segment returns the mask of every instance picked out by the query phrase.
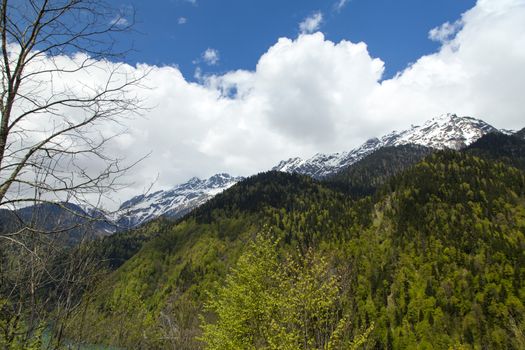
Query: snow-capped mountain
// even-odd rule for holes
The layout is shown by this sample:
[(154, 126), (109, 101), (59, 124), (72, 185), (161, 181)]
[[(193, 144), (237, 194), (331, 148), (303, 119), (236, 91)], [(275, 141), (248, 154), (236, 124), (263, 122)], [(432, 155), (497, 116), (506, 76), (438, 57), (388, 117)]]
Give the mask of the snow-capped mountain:
[(191, 178), (188, 182), (178, 185), (169, 190), (162, 190), (150, 194), (137, 196), (123, 203), (118, 211), (117, 222), (120, 229), (134, 227), (160, 216), (175, 218), (181, 217), (193, 209), (199, 206), (226, 189), (243, 179), (242, 177), (234, 177), (228, 174), (215, 174), (208, 179), (202, 180), (196, 177)]
[[(472, 143), (487, 133), (500, 131), (484, 121), (470, 117), (460, 117), (454, 114), (445, 114), (429, 120), (420, 126), (413, 126), (409, 129), (400, 132), (394, 131), (380, 138), (372, 138), (359, 147), (350, 151), (331, 154), (317, 154), (310, 159), (292, 158), (281, 162), (271, 170), (300, 173), (317, 178), (322, 178), (337, 172), (341, 169), (358, 161), (382, 147), (395, 146), (409, 144), (415, 144), (438, 149), (448, 148), (455, 149), (460, 149)], [(507, 129), (501, 132), (508, 133)]]

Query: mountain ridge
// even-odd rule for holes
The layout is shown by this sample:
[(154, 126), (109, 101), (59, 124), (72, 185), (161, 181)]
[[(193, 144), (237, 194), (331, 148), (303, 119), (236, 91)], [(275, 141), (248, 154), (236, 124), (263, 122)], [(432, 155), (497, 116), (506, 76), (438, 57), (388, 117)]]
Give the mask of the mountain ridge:
[(217, 194), (232, 186), (243, 179), (243, 177), (235, 177), (225, 173), (220, 173), (214, 175), (207, 179), (201, 179), (197, 177), (193, 177), (187, 182), (178, 185), (168, 190), (162, 190), (154, 192), (150, 194), (136, 196), (126, 201), (122, 204), (117, 212), (117, 225), (121, 228), (130, 228), (138, 226), (157, 217), (162, 216), (173, 219), (178, 219), (190, 211), (206, 202)]
[[(347, 152), (341, 152), (330, 154), (317, 154), (308, 159), (302, 159), (298, 157), (291, 158), (276, 165), (272, 170), (288, 172), (295, 172), (311, 176), (318, 179), (333, 175), (343, 168), (355, 163), (380, 148), (410, 144), (414, 144), (436, 149), (448, 148), (457, 150), (467, 146), (486, 134), (492, 132), (503, 132), (482, 120), (466, 116), (460, 117), (452, 113), (448, 113), (428, 120), (421, 126), (415, 126), (399, 132), (395, 130), (379, 138), (371, 138), (360, 146)], [(503, 133), (509, 133), (505, 129)]]

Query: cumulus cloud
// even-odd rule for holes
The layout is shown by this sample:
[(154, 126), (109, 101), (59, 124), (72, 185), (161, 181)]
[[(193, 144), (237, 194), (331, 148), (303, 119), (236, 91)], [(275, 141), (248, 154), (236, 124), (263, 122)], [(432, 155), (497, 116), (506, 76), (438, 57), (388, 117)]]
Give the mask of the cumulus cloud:
[(322, 23), (323, 19), (323, 15), (321, 12), (318, 12), (314, 13), (310, 16), (306, 17), (303, 21), (299, 23), (299, 29), (302, 34), (308, 34), (317, 31)]
[[(475, 7), (463, 14), (460, 26), (445, 36), (445, 28), (438, 52), (424, 56), (391, 79), (383, 80), (384, 62), (371, 56), (365, 43), (333, 42), (326, 39), (322, 33), (304, 34), (295, 39), (281, 38), (261, 56), (254, 71), (241, 70), (210, 76), (199, 75), (199, 83), (188, 81), (176, 67), (124, 66), (128, 71), (151, 70), (145, 83), (150, 89), (133, 91), (154, 107), (143, 117), (127, 121), (128, 133), (115, 139), (110, 152), (135, 159), (152, 150), (151, 156), (137, 166), (128, 179), (136, 184), (118, 195), (123, 200), (139, 192), (159, 175), (155, 188), (168, 188), (193, 176), (206, 177), (218, 172), (246, 175), (269, 169), (279, 161), (294, 156), (310, 157), (317, 152), (331, 152), (349, 150), (371, 137), (419, 123), (439, 114), (450, 112), (482, 118), (497, 127), (518, 129), (524, 126), (525, 101), (522, 95), (525, 90), (525, 2), (521, 0), (479, 0)], [(99, 77), (82, 76), (83, 83)]]
[(210, 65), (217, 65), (220, 59), (220, 55), (218, 50), (210, 48), (208, 48), (203, 52), (201, 56), (203, 61), (207, 64)]
[(179, 17), (177, 21), (178, 24), (181, 25), (186, 24), (187, 22), (187, 18), (183, 17)]
[[(207, 84), (209, 89), (221, 91), (227, 97), (233, 87), (236, 91), (235, 102), (250, 103), (257, 101), (262, 102), (265, 123), (270, 130), (288, 140), (301, 143), (303, 148), (310, 144), (320, 145), (332, 143), (335, 138), (346, 138), (349, 134), (339, 132), (344, 129), (350, 133), (355, 130), (351, 124), (359, 121), (352, 119), (352, 114), (358, 117), (365, 114), (363, 102), (373, 90), (383, 71), (383, 64), (380, 60), (371, 58), (364, 43), (356, 44), (346, 41), (336, 44), (325, 39), (322, 33), (303, 35), (295, 40), (282, 38), (262, 56), (257, 65), (255, 72), (237, 71), (220, 76), (208, 77)], [(326, 59), (330, 57), (330, 64), (326, 64)]]

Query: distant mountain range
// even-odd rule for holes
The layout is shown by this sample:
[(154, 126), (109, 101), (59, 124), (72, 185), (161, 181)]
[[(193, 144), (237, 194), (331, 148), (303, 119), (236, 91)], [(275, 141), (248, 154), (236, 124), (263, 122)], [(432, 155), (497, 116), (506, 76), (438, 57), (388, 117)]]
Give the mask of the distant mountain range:
[[(372, 138), (353, 150), (330, 154), (317, 154), (307, 160), (297, 157), (282, 161), (271, 170), (292, 173), (297, 173), (310, 176), (317, 179), (323, 179), (337, 174), (349, 166), (361, 160), (382, 148), (406, 145), (416, 145), (432, 149), (441, 149), (448, 148), (458, 150), (471, 144), (486, 134), (499, 132), (506, 134), (514, 133), (513, 131), (498, 129), (482, 120), (466, 116), (462, 117), (452, 114), (445, 114), (429, 120), (420, 126), (413, 126), (409, 129), (401, 131), (394, 131), (379, 138)], [(106, 220), (115, 224), (113, 226), (105, 224), (100, 227), (101, 234), (136, 227), (157, 217), (162, 216), (175, 219), (183, 216), (192, 210), (243, 179), (222, 172), (207, 179), (192, 178), (187, 182), (177, 185), (171, 189), (134, 197), (122, 204), (117, 213)], [(525, 137), (525, 128), (515, 134), (521, 138)]]
[(493, 132), (511, 133), (511, 131), (497, 129), (484, 121), (470, 117), (460, 117), (454, 114), (445, 114), (427, 121), (421, 126), (413, 126), (409, 129), (400, 132), (394, 131), (379, 138), (370, 139), (360, 146), (350, 151), (330, 154), (317, 154), (308, 159), (292, 158), (281, 162), (271, 170), (304, 174), (320, 179), (337, 173), (342, 169), (360, 160), (381, 148), (411, 144), (424, 146), (435, 149), (441, 149), (448, 148), (457, 150), (467, 146), (486, 134)]
[[(67, 244), (77, 244), (82, 240), (105, 236), (113, 234), (117, 229), (115, 225), (102, 212), (95, 209), (88, 209), (72, 203), (41, 203), (36, 205), (25, 207), (15, 211), (4, 209), (0, 209), (0, 232), (15, 232), (23, 228), (28, 227), (40, 232), (49, 237), (63, 242)], [(54, 235), (46, 235), (44, 234), (50, 232)]]

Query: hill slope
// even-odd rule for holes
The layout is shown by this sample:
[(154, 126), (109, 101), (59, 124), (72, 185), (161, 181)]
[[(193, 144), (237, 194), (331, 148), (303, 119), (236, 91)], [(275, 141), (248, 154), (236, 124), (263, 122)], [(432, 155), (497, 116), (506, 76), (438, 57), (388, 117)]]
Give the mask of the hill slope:
[(198, 316), (210, 292), (220, 285), (249, 240), (258, 232), (269, 230), (280, 239), (279, 251), (300, 254), (312, 249), (328, 258), (331, 270), (341, 275), (343, 304), (352, 325), (346, 335), (352, 337), (373, 322), (376, 326), (369, 339), (369, 346), (377, 348), (444, 348), (464, 346), (504, 349), (521, 348), (520, 330), (525, 326), (525, 259), (522, 253), (525, 247), (525, 178), (523, 172), (493, 158), (452, 151), (442, 151), (431, 155), (388, 181), (375, 196), (353, 201), (343, 194), (326, 188), (323, 184), (301, 176), (270, 172), (244, 180), (218, 196), (176, 224), (166, 227), (96, 289), (86, 301), (84, 312), (73, 324), (84, 332), (72, 332), (76, 336), (93, 341), (136, 348), (173, 347), (192, 350), (203, 345), (194, 338), (200, 333)]
[(525, 171), (525, 139), (520, 138), (515, 135), (507, 135), (500, 133), (490, 133), (481, 138), (465, 149), (467, 153), (478, 156), (495, 160), (500, 160)]
[(355, 197), (359, 197), (373, 194), (381, 186), (394, 176), (420, 161), (435, 150), (424, 146), (408, 144), (399, 146), (381, 148), (353, 164), (326, 178), (325, 183), (329, 186), (350, 194)]
[(515, 133), (515, 137), (516, 136), (522, 139), (525, 139), (525, 128), (522, 129)]
[(51, 238), (69, 245), (74, 245), (85, 239), (89, 240), (110, 235), (115, 232), (115, 226), (108, 221), (102, 212), (94, 210), (86, 210), (75, 204), (58, 202), (56, 203), (43, 203), (23, 208), (13, 211), (4, 209), (0, 211), (0, 232), (15, 232), (23, 228), (29, 228), (45, 234), (52, 232)]

